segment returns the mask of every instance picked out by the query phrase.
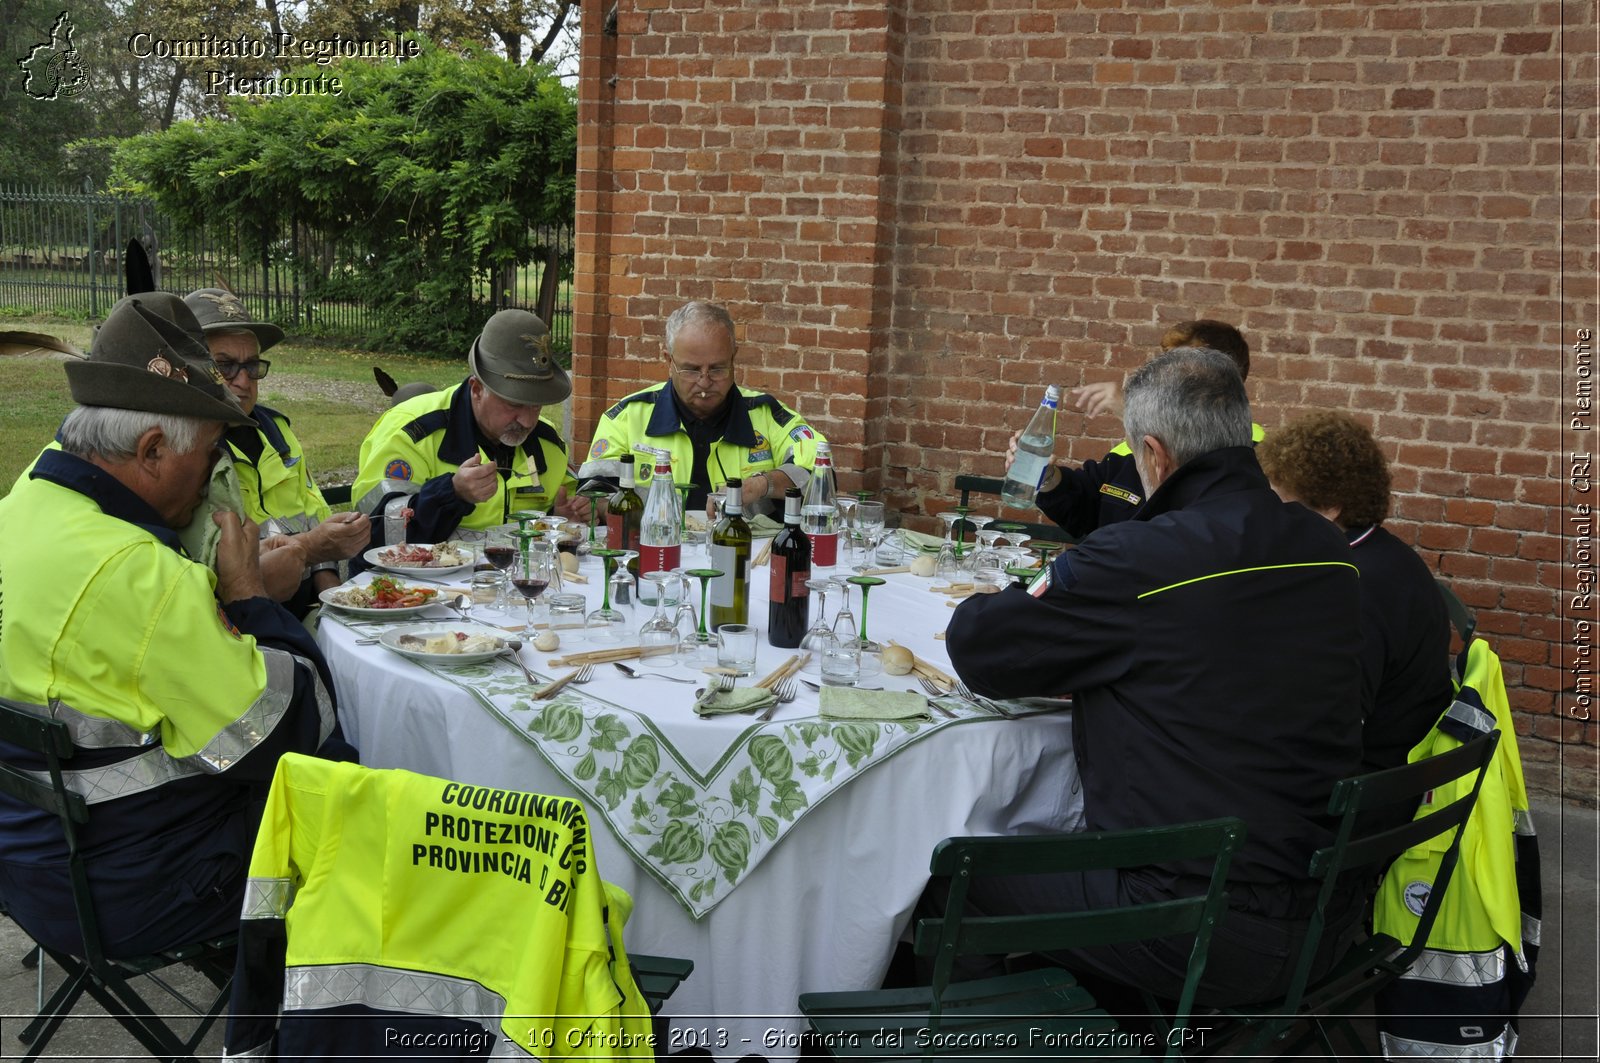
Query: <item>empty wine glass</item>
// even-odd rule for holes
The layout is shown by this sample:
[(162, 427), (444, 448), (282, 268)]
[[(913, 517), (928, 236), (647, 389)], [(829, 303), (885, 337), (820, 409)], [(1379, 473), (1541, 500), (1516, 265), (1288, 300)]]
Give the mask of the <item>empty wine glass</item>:
[(643, 574), (643, 578), (655, 585), (655, 612), (638, 631), (642, 657), (648, 657), (654, 665), (669, 666), (677, 664), (679, 639), (674, 613), (686, 590), (683, 577), (675, 572), (657, 571)]
[(855, 509), (855, 519), (857, 528), (861, 535), (863, 555), (862, 562), (854, 567), (857, 572), (861, 572), (873, 566), (877, 547), (882, 535), (885, 516), (883, 503), (874, 501), (864, 501), (858, 503)]
[(709, 581), (723, 575), (723, 571), (711, 569), (692, 569), (686, 574), (700, 581), (701, 599), (698, 624), (694, 635), (686, 640), (682, 648), (690, 658), (691, 663), (698, 665), (716, 665), (718, 646), (716, 636), (708, 631), (708, 597)]
[(850, 607), (850, 584), (847, 577), (840, 576), (831, 580), (842, 596), (841, 604), (830, 629), (835, 640), (841, 642), (850, 641), (857, 636), (855, 617)]
[(598, 513), (601, 502), (609, 498), (610, 492), (604, 489), (592, 488), (581, 492), (582, 496), (590, 501), (588, 547), (591, 554), (598, 545), (596, 529)]
[(512, 586), (524, 597), (527, 612), (523, 636), (530, 639), (535, 633), (534, 622), (534, 604), (556, 578), (556, 573), (559, 569), (558, 553), (550, 544), (531, 539), (524, 542), (524, 551), (512, 567)]
[(689, 544), (701, 542), (703, 537), (699, 531), (691, 531), (688, 525), (688, 517), (687, 500), (693, 489), (693, 483), (677, 481), (674, 485), (680, 496), (680, 543)]
[(1019, 546), (1027, 537), (1027, 530), (1026, 525), (1016, 522), (1008, 521), (996, 521), (987, 529), (1005, 539), (1007, 546)]
[(858, 575), (848, 577), (848, 582), (861, 588), (861, 598), (862, 610), (859, 634), (856, 642), (860, 655), (859, 670), (862, 678), (869, 678), (882, 673), (882, 646), (867, 637), (867, 618), (868, 596), (871, 588), (886, 583), (881, 577)]
[(826, 619), (826, 598), (828, 590), (834, 585), (831, 578), (814, 578), (806, 581), (806, 586), (816, 602), (813, 622), (803, 636), (798, 648), (811, 655), (802, 669), (808, 674), (819, 674), (824, 652), (835, 641)]
[(620, 643), (632, 626), (630, 617), (620, 609), (613, 605), (612, 590), (612, 577), (617, 565), (617, 560), (625, 551), (602, 548), (593, 549), (590, 553), (601, 558), (604, 570), (603, 598), (601, 607), (588, 614), (585, 624), (587, 637), (598, 644)]
[(696, 634), (698, 627), (698, 620), (692, 601), (692, 595), (688, 575), (681, 568), (672, 570), (673, 574), (679, 577), (681, 592), (673, 618), (674, 626), (679, 632), (680, 649), (684, 649)]
[(996, 517), (979, 515), (966, 515), (965, 521), (974, 527), (975, 542), (974, 546), (976, 549), (976, 543), (982, 539), (984, 529), (995, 521)]
[(854, 548), (854, 510), (858, 503), (856, 499), (840, 494), (836, 496), (836, 506), (839, 512), (839, 548), (842, 554), (838, 559), (838, 564), (849, 564)]

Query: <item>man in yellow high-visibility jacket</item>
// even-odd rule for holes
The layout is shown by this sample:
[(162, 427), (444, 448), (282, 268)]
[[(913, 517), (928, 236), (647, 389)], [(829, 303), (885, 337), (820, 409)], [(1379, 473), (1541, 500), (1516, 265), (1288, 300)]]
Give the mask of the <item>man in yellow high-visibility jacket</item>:
[[(287, 416), (258, 402), (259, 381), (265, 378), (271, 364), (260, 356), (284, 338), (282, 329), (271, 323), (254, 321), (237, 296), (222, 289), (199, 289), (183, 299), (201, 325), (213, 359), (228, 388), (253, 423), (230, 428), (225, 437), (232, 454), (245, 515), (259, 527), (264, 538), (283, 537), (298, 550), (303, 576), (287, 607), (301, 617), (315, 604), (318, 592), (341, 583), (338, 562), (354, 557), (369, 543), (370, 524), (361, 513), (330, 514)], [(270, 551), (263, 555), (263, 566), (293, 561), (295, 554)]]
[[(111, 310), (86, 359), (65, 364), (75, 408), (62, 422), (58, 449), (47, 449), (0, 505), (0, 696), (70, 725), (78, 751), (66, 773), (67, 786), (87, 799), (91, 818), (79, 835), (108, 955), (137, 955), (224, 933), (236, 927), (249, 853), (265, 788), (283, 751), (351, 753), (338, 735), (325, 665), (312, 637), (264, 592), (255, 526), (226, 511), (211, 517), (220, 532), (214, 571), (188, 557), (178, 537), (202, 502), (226, 426), (251, 423), (223, 385), (192, 314), (174, 294), (152, 292), (126, 298)], [(82, 947), (68, 879), (66, 841), (57, 817), (0, 796), (0, 890), (14, 919), (40, 944), (76, 954)], [(31, 771), (43, 766), (0, 742), (0, 757)]]

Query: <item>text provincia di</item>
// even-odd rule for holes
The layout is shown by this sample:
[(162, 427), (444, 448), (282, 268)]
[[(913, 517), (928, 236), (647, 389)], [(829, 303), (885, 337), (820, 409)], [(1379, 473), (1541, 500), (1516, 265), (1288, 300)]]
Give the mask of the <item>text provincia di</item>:
[[(337, 59), (374, 59), (401, 62), (420, 55), (420, 42), (398, 35), (373, 39), (356, 39), (337, 35), (326, 38), (300, 38), (287, 32), (260, 38), (243, 35), (234, 37), (203, 34), (191, 39), (169, 39), (140, 30), (129, 37), (127, 49), (135, 57), (191, 62), (198, 60), (270, 60), (282, 64), (311, 63), (326, 67)], [(244, 74), (225, 67), (206, 68), (200, 71), (199, 84), (204, 95), (279, 95), (342, 94), (343, 84), (339, 76), (320, 71), (316, 76), (275, 74)]]

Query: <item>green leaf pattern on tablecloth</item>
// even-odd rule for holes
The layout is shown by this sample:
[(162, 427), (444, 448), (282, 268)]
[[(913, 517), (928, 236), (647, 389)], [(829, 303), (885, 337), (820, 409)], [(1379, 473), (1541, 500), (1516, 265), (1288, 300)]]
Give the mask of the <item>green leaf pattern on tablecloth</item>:
[(703, 916), (751, 872), (804, 814), (853, 778), (942, 727), (984, 717), (935, 721), (828, 721), (817, 719), (752, 724), (735, 738), (708, 775), (701, 775), (645, 715), (566, 687), (554, 701), (531, 702), (527, 682), (505, 661), (469, 666), (424, 668), (472, 693), (534, 747), (610, 825), (620, 842), (697, 918)]

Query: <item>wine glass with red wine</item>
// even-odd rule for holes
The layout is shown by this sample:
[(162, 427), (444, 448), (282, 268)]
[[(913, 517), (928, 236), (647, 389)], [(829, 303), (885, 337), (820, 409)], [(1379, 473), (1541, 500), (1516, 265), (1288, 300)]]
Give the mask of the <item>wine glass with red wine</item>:
[(508, 606), (508, 584), (507, 575), (518, 556), (516, 540), (509, 529), (495, 529), (489, 533), (482, 548), (484, 561), (501, 575), (499, 586), (494, 606), (497, 611), (505, 611)]
[(534, 609), (535, 603), (555, 579), (555, 573), (559, 565), (558, 553), (552, 544), (542, 541), (528, 540), (520, 557), (516, 558), (511, 569), (511, 584), (525, 599), (527, 610), (526, 624), (523, 634), (526, 639), (535, 635)]

